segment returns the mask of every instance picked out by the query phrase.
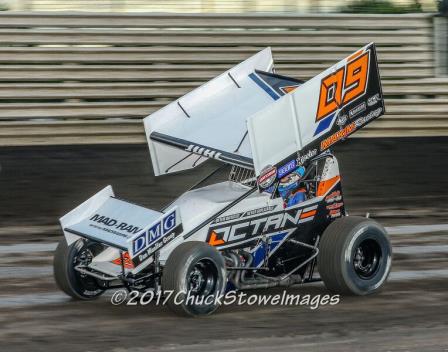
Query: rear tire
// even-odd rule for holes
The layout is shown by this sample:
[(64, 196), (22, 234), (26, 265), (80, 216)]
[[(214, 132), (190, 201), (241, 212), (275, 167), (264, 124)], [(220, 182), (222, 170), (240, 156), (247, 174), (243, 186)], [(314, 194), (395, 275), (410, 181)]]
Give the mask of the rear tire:
[(226, 273), (224, 260), (220, 253), (213, 247), (203, 242), (189, 241), (182, 244), (175, 248), (168, 258), (163, 270), (162, 281), (162, 288), (166, 295), (170, 294), (168, 301), (168, 305), (176, 314), (186, 316), (192, 316), (207, 315), (212, 313), (220, 306), (215, 298), (223, 294), (226, 282)]
[(55, 251), (53, 264), (54, 270), (54, 278), (59, 288), (65, 293), (75, 299), (80, 300), (91, 300), (97, 298), (104, 293), (104, 289), (99, 284), (97, 279), (80, 273), (73, 268), (80, 263), (79, 261), (82, 256), (94, 256), (101, 252), (103, 248), (101, 244), (80, 239), (68, 246), (65, 237), (59, 243)]
[(366, 218), (349, 216), (338, 219), (331, 223), (324, 232), (319, 246), (318, 269), (325, 286), (331, 291), (338, 294), (367, 295), (379, 291), (385, 282), (391, 269), (392, 249), (385, 229), (377, 222)]

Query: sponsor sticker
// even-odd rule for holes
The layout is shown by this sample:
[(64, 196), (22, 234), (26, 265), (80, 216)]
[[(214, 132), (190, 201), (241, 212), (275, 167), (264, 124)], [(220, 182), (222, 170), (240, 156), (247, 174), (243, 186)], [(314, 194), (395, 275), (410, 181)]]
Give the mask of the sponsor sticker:
[(348, 125), (322, 141), (320, 146), (321, 150), (322, 151), (328, 148), (335, 143), (340, 140), (346, 137), (356, 130), (356, 124), (353, 122)]
[(192, 144), (191, 144), (185, 149), (187, 152), (191, 152), (197, 154), (202, 155), (209, 158), (219, 159), (219, 158), (222, 154), (221, 152)]
[(134, 256), (142, 252), (161, 240), (164, 236), (173, 231), (176, 226), (176, 210), (173, 211), (165, 215), (160, 221), (153, 225), (148, 229), (140, 234), (140, 235), (133, 239), (132, 244), (132, 252)]
[[(142, 231), (142, 228), (127, 223), (107, 216), (96, 213), (88, 219), (92, 222), (88, 225), (97, 228), (124, 238), (128, 238), (129, 236), (134, 235)], [(97, 224), (105, 225), (102, 227), (95, 224)]]
[(297, 161), (295, 159), (288, 162), (288, 163), (278, 168), (277, 176), (279, 179), (282, 178), (295, 169), (297, 165)]
[(368, 106), (372, 106), (378, 103), (381, 99), (379, 95), (379, 93), (376, 93), (375, 95), (368, 98), (367, 103)]
[(212, 224), (215, 224), (224, 222), (237, 219), (241, 217), (242, 217), (243, 213), (235, 213), (237, 214), (233, 214), (224, 216), (217, 218), (213, 221), (212, 220)]
[(341, 211), (340, 209), (336, 209), (334, 210), (330, 210), (329, 215), (327, 215), (331, 218), (337, 218), (342, 216)]
[(217, 224), (234, 220), (241, 218), (244, 218), (272, 211), (275, 207), (276, 206), (266, 206), (264, 207), (251, 210), (241, 213), (232, 214), (220, 217), (214, 220), (211, 224)]
[(326, 206), (327, 211), (328, 210), (332, 210), (341, 208), (343, 205), (343, 203), (341, 202), (337, 203), (334, 203)]
[(272, 211), (275, 207), (276, 206), (267, 206), (265, 207), (259, 208), (247, 211), (243, 216), (244, 217), (249, 217), (254, 215), (261, 214), (263, 213)]
[(366, 111), (366, 103), (364, 102), (355, 107), (349, 111), (349, 117), (352, 118), (361, 113), (365, 111)]
[(302, 166), (304, 164), (310, 159), (316, 156), (318, 152), (316, 148), (315, 149), (311, 149), (306, 152), (305, 154), (301, 155), (298, 156), (297, 160), (297, 164), (298, 166)]
[(338, 189), (338, 191), (334, 191), (328, 195), (326, 196), (325, 200), (327, 204), (328, 204), (332, 203), (336, 201), (340, 201), (342, 198), (341, 193)]
[(258, 179), (258, 185), (262, 188), (267, 188), (273, 184), (277, 176), (277, 168), (274, 166), (267, 166), (267, 167), (263, 169)]
[(382, 107), (380, 107), (368, 113), (367, 115), (360, 117), (354, 121), (354, 122), (358, 128), (364, 125), (369, 121), (380, 116), (383, 111)]
[(183, 229), (182, 225), (180, 224), (170, 233), (162, 237), (161, 240), (157, 241), (152, 244), (139, 254), (132, 259), (132, 264), (133, 262), (134, 267), (137, 267), (146, 260), (153, 254), (160, 249), (172, 241), (181, 233), (182, 233)]
[(344, 126), (348, 119), (347, 115), (343, 114), (345, 115), (341, 115), (337, 117), (336, 124), (339, 126)]
[(341, 193), (341, 191), (334, 191), (329, 194), (329, 195), (325, 197), (325, 202), (326, 200), (327, 204), (335, 202), (339, 202), (342, 198)]

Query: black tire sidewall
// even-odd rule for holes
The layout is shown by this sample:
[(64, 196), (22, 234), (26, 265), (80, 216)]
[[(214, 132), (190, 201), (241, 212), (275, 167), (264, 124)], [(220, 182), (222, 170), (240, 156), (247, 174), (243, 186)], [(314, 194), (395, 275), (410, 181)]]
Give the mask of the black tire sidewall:
[[(58, 285), (62, 290), (74, 298), (84, 300), (88, 300), (97, 298), (105, 292), (100, 286), (94, 291), (86, 290), (79, 278), (79, 274), (74, 270), (74, 262), (75, 258), (84, 247), (88, 245), (84, 240), (80, 239), (68, 246), (66, 243), (60, 243), (61, 248), (57, 248), (56, 252), (54, 266), (55, 264), (55, 278)], [(67, 240), (63, 239), (61, 240), (65, 242)], [(90, 245), (96, 245), (91, 243)]]
[[(219, 306), (219, 302), (215, 298), (224, 294), (226, 279), (225, 263), (220, 253), (215, 249), (204, 243), (198, 242), (197, 246), (194, 246), (185, 252), (180, 251), (174, 254), (176, 258), (177, 269), (173, 268), (175, 270), (174, 277), (175, 282), (174, 287), (163, 287), (164, 290), (169, 289), (173, 289), (172, 298), (169, 302), (171, 308), (176, 312), (188, 316), (199, 316), (212, 314)], [(189, 275), (197, 263), (202, 260), (207, 260), (215, 266), (217, 276), (215, 290), (208, 296), (213, 295), (213, 301), (210, 297), (211, 303), (207, 304), (205, 303), (197, 305), (187, 301), (187, 297)], [(172, 264), (167, 262), (168, 265)]]
[[(358, 295), (364, 295), (373, 293), (379, 290), (386, 280), (389, 274), (391, 266), (392, 253), (391, 246), (384, 229), (378, 224), (372, 221), (366, 221), (352, 229), (352, 236), (348, 236), (344, 244), (341, 259), (341, 272), (345, 283), (350, 291)], [(356, 250), (361, 242), (369, 239), (374, 240), (379, 246), (381, 250), (381, 257), (379, 262), (379, 266), (375, 274), (372, 278), (368, 279), (361, 278), (355, 271), (353, 260)]]

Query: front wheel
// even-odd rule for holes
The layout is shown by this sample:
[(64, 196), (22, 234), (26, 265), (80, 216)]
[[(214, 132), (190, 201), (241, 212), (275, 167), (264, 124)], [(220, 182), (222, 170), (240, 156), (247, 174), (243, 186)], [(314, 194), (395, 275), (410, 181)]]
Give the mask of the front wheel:
[(59, 243), (56, 249), (53, 263), (55, 280), (59, 288), (68, 295), (75, 299), (84, 300), (90, 300), (99, 297), (104, 291), (97, 279), (74, 270), (76, 266), (81, 264), (88, 265), (94, 256), (100, 253), (104, 249), (101, 244), (80, 239), (68, 246), (65, 237)]
[(389, 274), (391, 267), (392, 248), (385, 229), (378, 223), (370, 219), (349, 216), (338, 219), (331, 223), (324, 232), (319, 246), (318, 267), (319, 273), (327, 288), (335, 293), (344, 294), (364, 295), (371, 294), (379, 290), (385, 282)]
[(212, 313), (220, 306), (217, 298), (224, 293), (226, 278), (226, 273), (224, 260), (220, 253), (214, 248), (204, 242), (190, 241), (181, 244), (173, 250), (167, 260), (163, 270), (162, 281), (162, 288), (168, 298), (168, 305), (176, 314), (187, 316), (192, 316), (207, 315)]

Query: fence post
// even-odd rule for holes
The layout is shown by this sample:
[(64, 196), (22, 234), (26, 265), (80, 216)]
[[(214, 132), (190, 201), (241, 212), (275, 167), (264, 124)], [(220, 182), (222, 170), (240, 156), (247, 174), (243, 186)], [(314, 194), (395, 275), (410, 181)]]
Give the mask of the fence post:
[(448, 76), (448, 0), (444, 0), (439, 2), (439, 13), (435, 16), (433, 20), (434, 26), (434, 44), (435, 66), (435, 76)]

